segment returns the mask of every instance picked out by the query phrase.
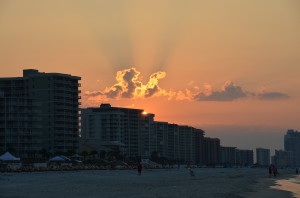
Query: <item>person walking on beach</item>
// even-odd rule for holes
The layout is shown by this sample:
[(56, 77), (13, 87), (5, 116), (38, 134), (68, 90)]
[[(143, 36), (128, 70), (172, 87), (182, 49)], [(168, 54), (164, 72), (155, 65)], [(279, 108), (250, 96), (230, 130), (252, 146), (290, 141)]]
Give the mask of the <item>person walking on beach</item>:
[(269, 177), (273, 176), (272, 175), (272, 168), (273, 167), (269, 166)]
[(298, 176), (298, 169), (296, 167), (296, 173)]
[(193, 177), (195, 176), (193, 169), (191, 167), (187, 168), (189, 169), (190, 176)]
[(138, 171), (138, 175), (141, 175), (142, 169), (142, 165), (139, 163), (137, 167)]

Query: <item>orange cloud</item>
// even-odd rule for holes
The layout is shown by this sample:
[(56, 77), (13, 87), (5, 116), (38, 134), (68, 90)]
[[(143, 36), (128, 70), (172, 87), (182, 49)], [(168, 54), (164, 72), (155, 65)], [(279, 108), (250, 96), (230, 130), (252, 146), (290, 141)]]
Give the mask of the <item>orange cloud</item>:
[(164, 89), (159, 86), (159, 80), (166, 77), (166, 72), (157, 72), (152, 74), (146, 84), (143, 84), (141, 81), (140, 72), (135, 68), (131, 68), (129, 69), (125, 69), (117, 72), (116, 77), (117, 83), (110, 87), (107, 87), (102, 91), (85, 92), (85, 96), (91, 101), (101, 101), (109, 99), (132, 98), (136, 99), (139, 98), (145, 98), (161, 96), (167, 97), (170, 100), (178, 100), (201, 101), (233, 101), (239, 99), (246, 98), (250, 96), (256, 96), (257, 99), (265, 100), (270, 99), (285, 99), (289, 98), (288, 95), (277, 92), (269, 92), (255, 93), (243, 90), (243, 88), (237, 85), (231, 81), (226, 81), (220, 90), (217, 91), (213, 90), (210, 84), (206, 83), (202, 86), (203, 88), (199, 86), (195, 86), (193, 81), (188, 85), (193, 85), (193, 88), (189, 89), (181, 90), (173, 91), (175, 90), (168, 90)]
[(131, 69), (127, 69), (119, 71), (118, 71), (116, 75), (116, 79), (117, 83), (114, 85), (110, 87), (105, 88), (105, 90), (103, 91), (85, 92), (86, 95), (91, 96), (99, 96), (103, 99), (108, 98), (143, 98), (150, 97), (156, 95), (161, 95), (160, 93), (162, 90), (158, 85), (159, 80), (165, 78), (166, 74), (165, 72), (157, 72), (151, 75), (148, 82), (144, 85), (140, 80), (140, 72), (138, 71), (134, 68), (129, 68)]

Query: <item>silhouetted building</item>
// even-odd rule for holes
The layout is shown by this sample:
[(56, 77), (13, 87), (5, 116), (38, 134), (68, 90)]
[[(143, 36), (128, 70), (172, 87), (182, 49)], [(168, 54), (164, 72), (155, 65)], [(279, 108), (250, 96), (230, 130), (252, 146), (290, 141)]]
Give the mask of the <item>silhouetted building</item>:
[(284, 150), (290, 152), (291, 152), (292, 157), (292, 161), (291, 166), (300, 166), (300, 132), (296, 131), (289, 129), (291, 130), (288, 130), (284, 137)]
[[(149, 150), (149, 154), (152, 155), (154, 151), (155, 152), (156, 152), (158, 157), (169, 158), (168, 151), (168, 123), (166, 122), (153, 122), (153, 124), (150, 132), (149, 141), (150, 146)], [(145, 144), (147, 148), (147, 141)], [(147, 138), (144, 139), (147, 140)]]
[(204, 164), (211, 166), (214, 166), (219, 164), (220, 162), (220, 139), (216, 138), (212, 138), (204, 137), (203, 144), (203, 152), (202, 150), (203, 156), (203, 160)]
[(204, 156), (203, 152), (204, 142), (204, 131), (200, 129), (194, 129), (195, 137), (195, 161), (199, 164), (204, 164)]
[(117, 107), (112, 107), (108, 104), (101, 104), (100, 108), (90, 108), (82, 109), (81, 118), (81, 134), (83, 141), (87, 144), (92, 141), (97, 141), (99, 145), (100, 145), (114, 149), (119, 149), (123, 154), (126, 159), (136, 158), (152, 158), (150, 157), (175, 161), (193, 162), (200, 161), (202, 152), (201, 151), (204, 131), (188, 126), (183, 126), (174, 124), (170, 124), (167, 122), (160, 122), (154, 121), (154, 114), (144, 113), (144, 110), (138, 109), (123, 108)]
[(125, 158), (144, 157), (149, 157), (151, 154), (151, 144), (150, 140), (151, 130), (153, 123), (154, 114), (143, 113), (145, 110), (137, 109), (123, 108), (117, 107), (113, 107), (109, 104), (101, 104), (100, 109), (99, 107), (82, 109), (81, 114), (81, 134), (82, 138), (87, 142), (92, 139), (93, 140), (97, 139), (99, 143), (104, 146), (110, 147), (121, 150)]
[(179, 148), (179, 126), (176, 124), (168, 124), (168, 141), (167, 145), (168, 153), (168, 158), (171, 160), (180, 161)]
[(225, 147), (221, 146), (220, 149), (220, 164), (225, 165), (223, 166), (228, 166), (228, 167), (232, 166), (236, 164), (236, 155), (235, 150), (236, 152), (236, 147)]
[(254, 163), (254, 157), (253, 157), (254, 155), (253, 150), (246, 150), (236, 149), (235, 154), (236, 152), (236, 165), (241, 166), (247, 167), (248, 166), (252, 166)]
[(1, 151), (12, 150), (19, 156), (23, 158), (33, 158), (41, 155), (46, 152), (53, 153), (74, 152), (78, 149), (79, 121), (79, 83), (80, 77), (57, 73), (42, 73), (37, 70), (31, 69), (23, 70), (23, 77), (4, 78), (0, 78), (0, 140), (0, 147)]
[(293, 161), (292, 163), (293, 158), (292, 153), (291, 151), (275, 150), (275, 154), (276, 155), (272, 156), (272, 165), (273, 163), (276, 167), (283, 168), (292, 166)]
[(256, 151), (257, 164), (263, 166), (269, 166), (270, 164), (270, 150), (268, 149), (261, 148), (257, 148)]
[(184, 161), (189, 162), (194, 162), (195, 160), (196, 153), (195, 152), (195, 133), (193, 133), (193, 128), (188, 126), (183, 126), (179, 125), (179, 158)]
[(41, 104), (34, 99), (26, 96), (28, 94), (28, 90), (24, 89), (24, 79), (18, 78), (20, 79), (0, 79), (0, 148), (0, 153), (4, 153), (5, 151), (9, 151), (22, 158), (34, 158), (42, 148), (42, 135), (41, 131), (42, 127), (41, 120), (42, 113), (41, 112)]

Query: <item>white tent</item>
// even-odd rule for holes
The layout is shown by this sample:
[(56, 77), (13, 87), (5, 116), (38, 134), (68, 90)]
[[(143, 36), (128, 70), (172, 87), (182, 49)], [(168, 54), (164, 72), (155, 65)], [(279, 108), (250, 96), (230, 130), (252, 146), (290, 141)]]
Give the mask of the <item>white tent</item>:
[(20, 158), (18, 158), (14, 156), (8, 152), (4, 153), (4, 154), (0, 156), (0, 160), (5, 161), (20, 161)]

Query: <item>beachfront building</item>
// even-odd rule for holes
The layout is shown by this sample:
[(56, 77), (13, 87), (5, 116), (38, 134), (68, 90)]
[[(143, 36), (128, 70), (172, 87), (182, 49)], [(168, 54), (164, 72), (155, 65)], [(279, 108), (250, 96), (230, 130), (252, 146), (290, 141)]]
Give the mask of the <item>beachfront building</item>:
[(256, 154), (257, 164), (261, 166), (269, 166), (270, 164), (270, 149), (261, 148), (257, 148), (256, 150)]
[(192, 127), (187, 126), (183, 126), (179, 125), (179, 158), (184, 161), (187, 162), (194, 162), (195, 160), (196, 155), (195, 151), (195, 137), (194, 128)]
[(55, 73), (43, 73), (33, 69), (23, 70), (23, 77), (0, 78), (0, 143), (0, 150), (3, 151), (11, 150), (17, 155), (22, 158), (35, 158), (47, 153), (57, 153), (74, 152), (78, 149), (79, 131), (79, 85), (80, 77), (72, 76), (67, 74)]
[(204, 142), (204, 136), (205, 132), (204, 131), (200, 129), (194, 128), (195, 138), (195, 160), (197, 164), (199, 164), (203, 165), (204, 163), (204, 156), (203, 152)]
[(101, 104), (100, 107), (82, 109), (81, 116), (81, 132), (82, 142), (88, 144), (92, 141), (95, 148), (95, 142), (102, 146), (115, 150), (120, 150), (124, 156), (124, 159), (136, 159), (140, 158), (155, 159), (159, 161), (165, 160), (187, 162), (199, 162), (202, 158), (203, 137), (204, 133), (201, 129), (196, 129), (192, 127), (173, 124), (169, 124), (168, 122), (162, 122), (154, 121), (154, 114), (146, 113), (141, 109), (136, 109), (113, 107), (109, 104)]
[(25, 89), (25, 80), (21, 78), (7, 78), (5, 79), (1, 78), (0, 81), (0, 154), (8, 151), (19, 157), (24, 158), (34, 158), (37, 153), (42, 149), (41, 144), (42, 137), (41, 128), (42, 130), (41, 119), (42, 114), (41, 111), (41, 104), (37, 100), (28, 97), (28, 89)]
[(134, 158), (139, 157), (149, 158), (151, 154), (151, 148), (155, 147), (153, 142), (150, 142), (151, 138), (153, 123), (154, 114), (150, 114), (141, 109), (133, 109), (127, 108), (113, 107), (109, 104), (101, 104), (100, 107), (86, 108), (81, 110), (81, 137), (86, 143), (97, 140), (99, 144), (108, 147), (112, 149), (117, 149), (121, 151), (126, 159)]
[(293, 163), (293, 156), (291, 151), (275, 150), (275, 154), (276, 155), (272, 156), (272, 164), (276, 166), (277, 167), (282, 168), (291, 167)]
[(220, 164), (224, 165), (222, 166), (230, 167), (235, 165), (236, 163), (236, 147), (227, 147), (221, 146), (220, 149)]
[[(168, 123), (166, 122), (153, 122), (152, 127), (149, 134), (150, 134), (149, 139), (148, 137), (150, 147), (149, 150), (150, 155), (153, 157), (154, 154), (161, 158), (169, 158), (168, 151)], [(147, 141), (145, 144), (147, 148)], [(147, 138), (144, 139), (147, 140)]]
[(300, 132), (291, 129), (287, 131), (287, 132), (284, 136), (284, 150), (288, 152), (291, 152), (292, 158), (291, 166), (300, 166)]
[(235, 150), (236, 160), (236, 164), (237, 166), (241, 166), (245, 167), (252, 166), (254, 163), (254, 157), (253, 157), (254, 155), (253, 150), (247, 150), (237, 149)]
[(196, 162), (197, 163), (203, 163), (203, 152), (202, 154), (203, 147), (204, 131), (200, 129), (196, 129), (196, 128), (184, 125), (170, 124), (168, 124), (168, 143), (167, 147), (168, 151), (168, 159), (175, 161), (187, 162), (192, 163)]
[(176, 161), (180, 161), (179, 148), (179, 126), (176, 124), (168, 124), (168, 139), (167, 148), (168, 158), (171, 160)]
[(216, 138), (214, 138), (204, 137), (203, 142), (203, 148), (202, 152), (203, 156), (203, 163), (206, 165), (212, 166), (219, 165), (220, 161), (220, 139)]

